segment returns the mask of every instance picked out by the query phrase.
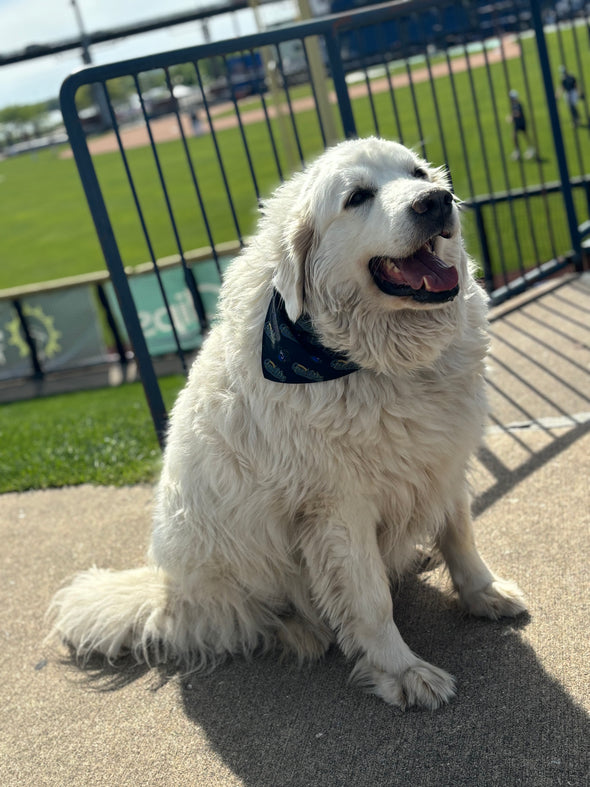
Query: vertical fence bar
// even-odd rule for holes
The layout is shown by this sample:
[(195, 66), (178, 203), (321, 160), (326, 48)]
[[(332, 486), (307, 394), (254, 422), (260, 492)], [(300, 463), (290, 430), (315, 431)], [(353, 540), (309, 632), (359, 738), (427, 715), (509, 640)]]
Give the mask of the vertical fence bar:
[(380, 136), (381, 133), (374, 100), (371, 85), (371, 81), (368, 70), (366, 67), (362, 70), (364, 71), (366, 90), (367, 88), (367, 97), (369, 101), (370, 109), (374, 127), (376, 135)]
[[(577, 77), (581, 86), (580, 97), (580, 102), (584, 109), (585, 120), (587, 127), (590, 120), (590, 114), (588, 110), (587, 78), (582, 67), (581, 53), (578, 38), (578, 25), (574, 24), (572, 28), (577, 68)], [(590, 7), (586, 4), (586, 10), (583, 18), (585, 22), (587, 32), (590, 38), (590, 18), (588, 14)]]
[[(179, 108), (175, 99), (169, 69), (164, 67), (166, 82), (174, 108), (173, 112), (176, 118), (183, 149), (201, 212), (211, 249), (214, 249), (214, 244), (207, 219), (200, 191), (179, 112)], [(197, 315), (202, 333), (206, 332), (209, 327), (209, 323), (203, 302), (193, 274), (186, 262), (183, 249), (179, 248), (179, 252), (185, 281), (192, 299), (193, 306)], [(177, 237), (176, 222), (173, 218), (172, 224)], [(173, 210), (170, 203), (170, 210)]]
[(578, 226), (570, 181), (565, 148), (561, 131), (552, 80), (546, 39), (544, 33), (541, 9), (539, 3), (532, 0), (530, 4), (531, 17), (535, 34), (546, 100), (548, 109), (559, 173), (562, 185), (562, 192), (574, 257), (574, 262), (577, 270), (581, 270), (582, 258), (581, 240)]
[[(518, 223), (515, 216), (514, 203), (511, 194), (510, 180), (506, 164), (506, 157), (500, 128), (498, 110), (496, 102), (493, 79), (491, 74), (489, 61), (484, 41), (483, 51), (485, 68), (488, 87), (494, 118), (494, 124), (497, 136), (499, 142), (501, 165), (505, 187), (508, 197), (508, 209), (510, 216), (510, 220), (518, 258), (518, 264), (521, 274), (524, 274), (524, 262), (520, 240)], [(534, 244), (534, 231), (532, 236)], [(534, 254), (538, 259), (538, 253)]]
[[(277, 171), (280, 181), (284, 180), (283, 173), (272, 127), (264, 94), (263, 86), (260, 80), (256, 80), (257, 89), (264, 115), (266, 126)], [(275, 105), (275, 111), (277, 116), (277, 120), (280, 121), (279, 115), (281, 111), (281, 107), (279, 105)], [(253, 50), (250, 50), (250, 54), (254, 60)]]
[[(175, 111), (179, 126), (182, 142), (197, 200), (210, 248), (219, 277), (221, 278), (221, 271), (217, 252), (210, 223), (193, 161), (182, 125), (178, 110)], [(203, 309), (204, 321), (201, 321), (201, 327), (205, 330), (208, 326), (208, 319), (205, 313), (201, 298), (199, 293), (199, 298), (194, 303), (196, 310), (198, 302)], [(172, 93), (172, 88), (167, 71), (168, 84)], [(194, 278), (190, 269), (186, 269), (189, 271), (194, 285)]]
[(398, 141), (403, 145), (403, 136), (396, 98), (395, 97), (389, 62), (389, 53), (387, 50), (383, 26), (378, 26), (377, 32), (380, 43), (381, 57), (381, 61), (384, 68), (388, 85), (388, 90), (392, 107), (397, 133)]
[[(171, 326), (178, 354), (183, 370), (186, 370), (186, 363), (174, 322), (169, 301), (163, 283), (145, 218), (132, 175), (116, 116), (108, 91), (105, 86), (104, 92), (110, 116), (111, 126), (115, 134), (127, 178), (135, 205), (145, 241), (165, 307)], [(141, 94), (137, 74), (133, 76), (138, 96), (143, 109), (144, 118), (147, 124), (147, 117)]]
[(579, 85), (578, 92), (578, 106), (583, 107), (583, 117), (579, 114), (579, 119), (574, 129), (580, 171), (580, 175), (583, 180), (587, 209), (590, 213), (590, 178), (586, 170), (586, 160), (582, 149), (580, 145), (580, 133), (584, 127), (584, 119), (586, 122), (586, 127), (588, 127), (589, 118), (587, 104), (586, 84), (580, 49), (578, 39), (578, 25), (570, 22), (570, 28), (574, 46), (574, 55), (576, 63), (576, 77)]
[(428, 79), (430, 87), (433, 104), (435, 111), (444, 160), (448, 168), (449, 164), (449, 159), (442, 121), (442, 117), (440, 112), (438, 99), (436, 94), (435, 81), (432, 71), (430, 58), (427, 50), (426, 49), (425, 59), (428, 75)]
[(420, 147), (423, 158), (427, 158), (426, 143), (421, 120), (412, 73), (411, 67), (407, 58), (405, 58), (405, 66), (412, 103), (417, 126), (419, 139), (418, 143)]
[(103, 310), (107, 324), (112, 334), (119, 357), (119, 361), (122, 367), (126, 368), (128, 362), (124, 345), (115, 319), (110, 305), (103, 286), (100, 282), (96, 287), (97, 296)]
[[(537, 244), (535, 228), (531, 209), (530, 198), (528, 194), (522, 159), (519, 159), (521, 181), (523, 188), (523, 197), (525, 205), (530, 236), (532, 240), (535, 258), (538, 262), (540, 258)], [(500, 52), (505, 94), (508, 94), (510, 87), (510, 83), (508, 71), (506, 54), (502, 37), (500, 37)], [(542, 181), (542, 165), (540, 161), (540, 157), (538, 153), (535, 157), (540, 180)], [(500, 146), (502, 159), (505, 161), (505, 149), (500, 136)], [(504, 163), (505, 179), (509, 190), (509, 179), (505, 164)], [(545, 209), (547, 206), (547, 202), (544, 195), (538, 198), (542, 199)], [(524, 74), (525, 78), (526, 91), (528, 96), (528, 86), (525, 70)], [(548, 229), (551, 236), (551, 231), (550, 218), (548, 218)], [(531, 116), (531, 121), (534, 128), (534, 112)], [(522, 56), (522, 49), (519, 41), (519, 46)], [(495, 20), (499, 24), (499, 20)]]
[[(563, 38), (564, 29), (562, 25), (559, 21), (556, 25), (556, 32), (561, 62), (561, 63), (569, 74), (571, 71), (567, 66), (568, 59), (566, 56)], [(580, 175), (584, 172), (584, 163), (582, 150), (580, 144), (580, 140), (578, 132), (578, 125), (576, 124), (573, 130), (577, 161)], [(569, 26), (564, 30), (569, 30), (574, 38), (574, 27), (570, 19)], [(572, 113), (572, 111), (568, 101), (568, 113)]]
[[(547, 230), (553, 258), (557, 258), (557, 247), (555, 239), (553, 219), (548, 196), (544, 188), (540, 196), (543, 202)], [(529, 73), (527, 66), (520, 31), (516, 37), (520, 50), (520, 64), (527, 97), (531, 96)], [(537, 166), (537, 176), (540, 184), (545, 184), (545, 178), (542, 155), (537, 154), (535, 158)], [(501, 38), (502, 61), (506, 90), (508, 92), (510, 84), (506, 61), (506, 56)], [(535, 140), (538, 138), (537, 127), (534, 111), (531, 115), (531, 123)], [(520, 161), (520, 166), (521, 182), (526, 191), (528, 185), (524, 173), (522, 161)], [(525, 198), (527, 203), (528, 206), (528, 198)]]
[(78, 87), (77, 80), (81, 75), (79, 71), (64, 81), (60, 93), (60, 103), (64, 121), (81, 178), (86, 197), (92, 213), (101, 247), (107, 263), (129, 337), (132, 343), (139, 371), (154, 424), (159, 443), (163, 447), (166, 432), (167, 418), (166, 410), (143, 332), (110, 220), (81, 124), (79, 123), (75, 101), (75, 94)]
[[(483, 207), (477, 203), (473, 174), (469, 156), (465, 156), (461, 163), (464, 168), (469, 192), (469, 205), (474, 211), (482, 264), (487, 293), (491, 294), (494, 288), (494, 281), (491, 256), (487, 240)], [(445, 61), (453, 102), (458, 131), (462, 150), (468, 151), (466, 134), (462, 118), (457, 85), (448, 47), (444, 47)], [(436, 8), (436, 17), (441, 28), (443, 27), (443, 19), (440, 8)], [(446, 161), (449, 167), (450, 162)]]
[(33, 369), (33, 377), (36, 379), (42, 379), (45, 375), (38, 355), (36, 343), (30, 329), (23, 307), (18, 299), (13, 299), (12, 304), (18, 316), (23, 332), (25, 340), (30, 352), (31, 362)]
[(480, 116), (479, 107), (467, 45), (463, 36), (462, 46), (467, 68), (466, 70), (469, 82), (471, 98), (475, 112), (476, 124), (481, 152), (485, 177), (490, 199), (490, 202), (498, 244), (498, 251), (502, 277), (505, 285), (508, 286), (508, 279), (504, 249), (504, 245), (502, 241), (502, 233), (498, 217), (497, 202), (494, 196), (494, 190), (483, 131)]
[(284, 76), (285, 72), (281, 53), (278, 45), (276, 48), (278, 68), (283, 80), (283, 88), (288, 107), (289, 115), (297, 149), (301, 165), (304, 165), (305, 159), (301, 143), (300, 135), (298, 129), (292, 104), (289, 87)]
[[(323, 147), (326, 148), (328, 144), (327, 139), (327, 131), (324, 127), (324, 122), (321, 111), (313, 72), (311, 67), (310, 58), (305, 40), (301, 38), (302, 49), (304, 56), (309, 77), (309, 82), (312, 92), (316, 114), (318, 121), (319, 129), (322, 140)], [(325, 107), (326, 111), (331, 112), (331, 106), (329, 105)]]
[(204, 99), (204, 107), (206, 114), (211, 136), (220, 170), (225, 192), (227, 197), (234, 226), (239, 240), (242, 245), (243, 239), (234, 203), (222, 158), (218, 140), (206, 95), (203, 81), (198, 62), (198, 60), (192, 60), (197, 77), (199, 86)]
[(494, 278), (489, 248), (487, 240), (487, 236), (482, 207), (476, 203), (473, 206), (475, 214), (476, 224), (482, 251), (482, 258), (481, 262), (483, 267), (485, 287), (488, 294), (491, 294), (494, 288)]
[[(253, 186), (256, 194), (257, 200), (260, 200), (260, 193), (256, 176), (250, 152), (240, 111), (232, 73), (226, 58), (224, 54), (223, 60), (226, 72), (226, 76), (230, 89), (231, 98), (233, 104), (244, 149), (248, 165)], [(255, 74), (253, 78), (257, 78)]]

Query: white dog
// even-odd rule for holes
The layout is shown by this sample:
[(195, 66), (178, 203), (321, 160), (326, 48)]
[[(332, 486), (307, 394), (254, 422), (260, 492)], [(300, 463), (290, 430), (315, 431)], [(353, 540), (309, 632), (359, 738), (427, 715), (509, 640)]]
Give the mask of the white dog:
[(455, 694), (453, 677), (415, 656), (394, 624), (390, 583), (414, 564), (417, 543), (433, 543), (442, 553), (461, 601), (468, 612), (492, 618), (515, 615), (526, 609), (519, 589), (493, 574), (475, 548), (466, 478), (468, 459), (478, 445), (486, 416), (484, 365), (488, 345), (484, 295), (473, 279), (461, 237), (457, 206), (444, 175), (398, 143), (372, 138), (341, 143), (278, 189), (267, 205), (257, 234), (226, 274), (216, 322), (173, 409), (157, 499), (149, 566), (121, 572), (94, 568), (77, 576), (52, 601), (54, 629), (82, 658), (97, 651), (112, 659), (125, 652), (150, 662), (172, 659), (191, 669), (209, 668), (227, 655), (278, 647), (302, 660), (319, 658), (334, 639), (346, 655), (357, 660), (353, 675), (392, 705), (435, 708)]

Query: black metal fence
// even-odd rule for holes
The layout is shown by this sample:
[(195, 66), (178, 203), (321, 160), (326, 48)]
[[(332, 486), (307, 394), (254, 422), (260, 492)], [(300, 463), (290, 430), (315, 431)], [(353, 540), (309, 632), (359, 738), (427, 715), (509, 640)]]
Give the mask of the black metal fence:
[[(499, 302), (568, 265), (581, 266), (584, 229), (590, 210), (589, 132), (585, 77), (590, 71), (588, 8), (577, 2), (556, 4), (525, 0), (438, 2), (415, 0), (320, 19), (241, 38), (85, 69), (70, 76), (62, 86), (61, 106), (73, 151), (159, 436), (164, 434), (166, 416), (146, 336), (144, 316), (125, 274), (125, 267), (148, 260), (181, 367), (186, 369), (185, 354), (199, 343), (184, 341), (161, 269), (162, 257), (178, 264), (200, 334), (206, 331), (215, 305), (203, 296), (212, 275), (219, 283), (227, 260), (220, 250), (230, 240), (242, 244), (255, 225), (257, 205), (275, 185), (331, 143), (346, 137), (374, 134), (397, 139), (450, 170), (456, 193), (465, 201), (465, 232), (469, 251), (481, 264), (481, 276), (492, 302)], [(77, 111), (76, 93), (87, 84), (104, 93), (107, 117), (93, 119), (110, 129), (97, 136), (87, 135), (88, 121)], [(526, 117), (526, 128), (516, 131), (511, 112), (516, 101)], [(194, 262), (193, 249), (208, 248), (212, 262), (206, 272), (202, 262)], [(561, 84), (567, 75), (576, 79), (577, 101), (572, 109), (572, 93)], [(127, 89), (125, 105), (117, 102), (123, 85)]]

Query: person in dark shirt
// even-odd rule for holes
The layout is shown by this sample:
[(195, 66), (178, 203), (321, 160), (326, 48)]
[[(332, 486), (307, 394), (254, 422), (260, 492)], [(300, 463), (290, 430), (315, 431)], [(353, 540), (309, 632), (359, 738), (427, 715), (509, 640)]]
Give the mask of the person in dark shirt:
[(560, 77), (560, 90), (565, 100), (571, 115), (574, 126), (580, 125), (580, 114), (577, 106), (580, 96), (578, 89), (576, 77), (567, 71), (565, 65), (559, 65)]
[(525, 114), (517, 91), (512, 89), (509, 94), (511, 113), (507, 119), (512, 122), (513, 130), (513, 139), (514, 149), (511, 155), (513, 160), (518, 160), (521, 156), (519, 134), (524, 136), (528, 147), (524, 153), (525, 158), (532, 158), (535, 154), (535, 148), (530, 139), (527, 131)]

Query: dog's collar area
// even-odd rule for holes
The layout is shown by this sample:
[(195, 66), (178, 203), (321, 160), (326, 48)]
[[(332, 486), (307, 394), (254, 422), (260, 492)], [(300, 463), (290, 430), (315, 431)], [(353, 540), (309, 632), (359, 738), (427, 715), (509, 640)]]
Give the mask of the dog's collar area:
[(265, 319), (262, 342), (262, 371), (265, 378), (275, 382), (291, 384), (312, 383), (335, 379), (357, 371), (360, 367), (350, 361), (343, 355), (323, 346), (308, 317), (304, 315), (294, 323), (288, 317), (282, 296), (274, 289)]

